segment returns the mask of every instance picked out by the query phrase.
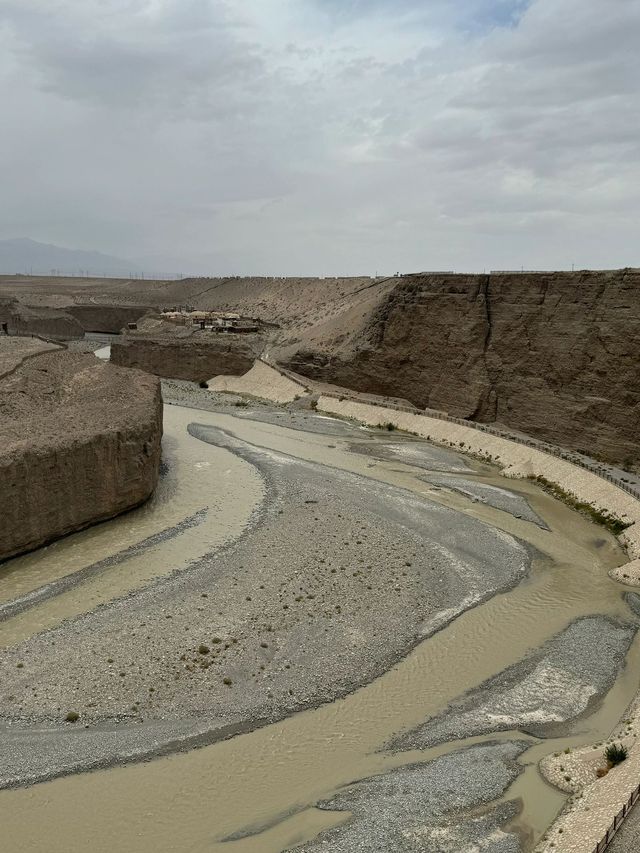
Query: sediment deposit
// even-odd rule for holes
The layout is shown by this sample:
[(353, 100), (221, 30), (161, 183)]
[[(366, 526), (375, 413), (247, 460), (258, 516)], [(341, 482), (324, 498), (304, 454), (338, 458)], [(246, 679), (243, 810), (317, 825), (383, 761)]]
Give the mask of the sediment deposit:
[[(181, 487), (194, 491), (187, 512), (199, 514), (187, 532), (173, 528), (134, 558), (145, 566), (115, 560), (103, 575), (137, 573), (131, 588), (114, 578), (115, 596), (105, 599), (88, 574), (78, 570), (54, 597), (33, 599), (32, 607), (0, 624), (0, 641), (7, 644), (0, 667), (10, 688), (0, 698), (0, 723), (8, 726), (0, 769), (0, 785), (23, 783), (202, 746), (187, 755), (39, 785), (24, 794), (32, 806), (43, 795), (57, 814), (60, 801), (73, 801), (76, 816), (55, 831), (61, 849), (80, 849), (78, 828), (97, 827), (85, 804), (97, 798), (111, 814), (118, 798), (127, 820), (137, 820), (142, 849), (276, 851), (301, 842), (320, 848), (374, 850), (381, 836), (387, 849), (427, 849), (440, 839), (453, 850), (475, 842), (492, 851), (518, 849), (517, 792), (505, 792), (511, 803), (493, 803), (518, 775), (534, 787), (528, 801), (538, 803), (535, 766), (527, 755), (522, 770), (513, 763), (521, 749), (536, 743), (529, 735), (487, 733), (475, 752), (453, 742), (402, 756), (383, 747), (395, 735), (437, 719), (470, 688), (485, 686), (487, 699), (467, 709), (478, 713), (502, 699), (487, 680), (525, 660), (514, 689), (525, 703), (547, 704), (555, 685), (527, 674), (555, 662), (552, 638), (590, 614), (606, 614), (584, 640), (572, 670), (575, 682), (600, 701), (622, 664), (624, 645), (618, 624), (635, 622), (606, 571), (622, 560), (612, 538), (528, 482), (501, 482), (491, 466), (417, 439), (331, 419), (297, 401), (291, 410), (248, 401), (238, 409), (231, 400), (219, 414), (167, 407), (168, 419), (187, 429), (190, 452), (180, 473)], [(220, 482), (225, 504), (240, 487), (226, 455), (265, 480), (254, 516), (233, 541), (183, 555), (187, 536), (206, 538), (219, 519), (210, 506)], [(177, 401), (220, 407), (220, 395), (175, 381), (164, 383)], [(603, 632), (619, 650), (590, 678)], [(170, 791), (171, 826), (159, 841), (151, 829)], [(33, 839), (41, 830), (32, 822), (27, 829), (12, 817), (8, 838)], [(585, 708), (578, 700), (562, 711), (568, 725)], [(16, 815), (22, 800), (4, 792), (6, 812)], [(174, 808), (178, 789), (188, 790), (188, 808)], [(168, 479), (180, 441), (171, 433)], [(341, 808), (349, 803), (354, 816), (340, 831)], [(262, 729), (221, 743), (220, 737), (264, 725)], [(554, 799), (540, 819), (544, 828), (554, 814)], [(60, 562), (75, 536), (58, 544)], [(485, 491), (487, 486), (500, 487), (499, 501)], [(70, 711), (80, 714), (76, 724), (64, 721)], [(532, 667), (531, 647), (542, 649)], [(212, 779), (211, 766), (226, 768)], [(369, 451), (353, 453), (358, 442)]]
[(625, 527), (619, 536), (632, 559), (640, 556), (640, 502), (613, 482), (603, 478), (592, 472), (531, 446), (484, 432), (461, 423), (454, 423), (425, 415), (326, 396), (320, 396), (317, 405), (319, 410), (351, 418), (372, 426), (392, 426), (452, 447), (463, 447), (466, 451), (499, 464), (506, 477), (530, 478), (553, 484), (577, 501), (589, 505), (604, 517), (617, 520)]
[(498, 853), (521, 853), (519, 838), (507, 825), (518, 813), (517, 803), (509, 802), (496, 806), (495, 802), (523, 770), (515, 761), (527, 749), (528, 743), (515, 741), (479, 745), (443, 756), (423, 765), (404, 767), (384, 775), (363, 780), (341, 791), (332, 799), (319, 804), (319, 808), (350, 813), (349, 823), (298, 849), (305, 853), (329, 850), (333, 853), (410, 853), (432, 851), (439, 853), (488, 850)]
[(283, 375), (262, 361), (257, 360), (246, 374), (239, 376), (216, 376), (207, 384), (213, 392), (224, 392), (242, 395), (243, 394), (280, 403), (290, 403), (308, 394), (303, 386)]
[(95, 522), (109, 518), (143, 502), (152, 493), (158, 477), (162, 423), (161, 397), (158, 380), (138, 372), (128, 372), (100, 362), (93, 356), (57, 351), (32, 357), (0, 381), (0, 472), (3, 486), (0, 492), (0, 516), (2, 523), (0, 542), (0, 559), (5, 559)]
[[(100, 610), (6, 652), (2, 667), (12, 672), (13, 700), (0, 703), (0, 713), (59, 720), (59, 710), (72, 696), (86, 720), (130, 715), (133, 704), (145, 718), (185, 717), (207, 711), (221, 722), (278, 717), (295, 709), (331, 699), (383, 671), (435, 625), (519, 582), (528, 573), (529, 553), (517, 540), (472, 518), (390, 486), (336, 470), (328, 479), (322, 466), (249, 446), (221, 430), (195, 423), (188, 430), (199, 439), (230, 450), (256, 466), (267, 479), (270, 502), (248, 534), (230, 552), (201, 560), (190, 572), (140, 593), (134, 601)], [(66, 639), (83, 635), (82, 654), (71, 660)], [(150, 654), (147, 634), (161, 639), (162, 655)], [(94, 660), (107, 656), (116, 663), (96, 668)], [(142, 697), (140, 679), (154, 689)], [(36, 695), (30, 689), (37, 681), (45, 691)]]

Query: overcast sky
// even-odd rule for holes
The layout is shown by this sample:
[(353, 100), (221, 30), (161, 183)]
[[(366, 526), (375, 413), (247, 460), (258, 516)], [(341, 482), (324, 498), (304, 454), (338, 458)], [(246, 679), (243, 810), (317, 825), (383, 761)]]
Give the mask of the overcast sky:
[(93, 249), (141, 261), (150, 269), (218, 274), (367, 274), (417, 270), (606, 267), (640, 265), (640, 0), (225, 0), (0, 0), (0, 238), (25, 236), (74, 248)]

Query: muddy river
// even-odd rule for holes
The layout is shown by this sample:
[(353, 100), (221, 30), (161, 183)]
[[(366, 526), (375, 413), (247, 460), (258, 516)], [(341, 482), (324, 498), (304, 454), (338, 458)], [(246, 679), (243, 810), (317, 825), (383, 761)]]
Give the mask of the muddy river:
[[(520, 812), (513, 825), (529, 850), (565, 802), (563, 795), (542, 781), (536, 762), (548, 752), (605, 739), (638, 689), (640, 642), (636, 634), (611, 690), (558, 737), (539, 738), (508, 730), (403, 752), (384, 749), (395, 736), (444, 711), (449, 703), (520, 660), (582, 617), (598, 614), (628, 623), (632, 617), (621, 586), (608, 579), (607, 571), (625, 560), (614, 538), (528, 482), (508, 482), (489, 466), (450, 454), (447, 486), (428, 481), (441, 475), (436, 454), (430, 465), (416, 464), (416, 448), (430, 446), (411, 438), (360, 429), (330, 429), (331, 419), (309, 416), (313, 431), (282, 416), (282, 424), (166, 405), (164, 452), (167, 467), (156, 495), (145, 507), (6, 564), (0, 571), (0, 605), (24, 604), (23, 608), (0, 621), (0, 644), (6, 647), (140, 588), (235, 540), (265, 499), (264, 483), (255, 467), (227, 450), (199, 440), (186, 431), (192, 423), (229, 430), (239, 441), (282, 454), (397, 486), (485, 522), (536, 549), (531, 572), (525, 581), (460, 615), (421, 643), (385, 674), (346, 697), (206, 747), (142, 763), (75, 775), (0, 793), (0, 808), (5, 849), (53, 853), (183, 851), (191, 853), (278, 853), (308, 841), (349, 819), (348, 813), (315, 808), (345, 785), (405, 765), (428, 761), (471, 744), (500, 740), (528, 740), (531, 746), (517, 759), (524, 769), (502, 798), (520, 801)], [(455, 478), (512, 493), (531, 509), (539, 524), (504, 506), (493, 506), (453, 482)], [(87, 574), (82, 584), (56, 587), (81, 571)], [(197, 515), (206, 507), (209, 513), (203, 524)]]

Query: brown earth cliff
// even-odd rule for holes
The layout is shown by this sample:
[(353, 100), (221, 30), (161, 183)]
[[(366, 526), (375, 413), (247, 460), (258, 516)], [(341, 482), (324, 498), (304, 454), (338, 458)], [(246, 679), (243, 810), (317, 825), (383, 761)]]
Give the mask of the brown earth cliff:
[(244, 334), (222, 333), (175, 325), (164, 321), (158, 317), (149, 316), (140, 323), (137, 331), (128, 332), (111, 342), (111, 363), (124, 367), (134, 367), (159, 376), (201, 382), (218, 375), (235, 375), (247, 373), (264, 348), (264, 340), (260, 334)]
[[(123, 370), (99, 361), (93, 356), (57, 351), (34, 355), (0, 379), (0, 560), (39, 546), (55, 538), (116, 515), (145, 501), (156, 487), (159, 469), (162, 426), (162, 403), (158, 379), (140, 372)], [(5, 339), (1, 346), (13, 346), (18, 339)]]
[(565, 446), (629, 466), (640, 462), (640, 272), (634, 269), (606, 272), (470, 275), (405, 275), (373, 305), (349, 334), (321, 334), (321, 328), (313, 330), (313, 344), (305, 345), (304, 335), (295, 349), (287, 346), (273, 356), (298, 373), (361, 391), (405, 398), (416, 405), (445, 411), (458, 417), (499, 424)]

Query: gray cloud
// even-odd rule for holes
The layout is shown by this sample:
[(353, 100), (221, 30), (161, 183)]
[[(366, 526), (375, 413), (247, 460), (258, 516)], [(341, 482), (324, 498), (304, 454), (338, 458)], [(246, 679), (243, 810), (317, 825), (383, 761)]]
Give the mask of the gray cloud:
[(635, 263), (635, 223), (640, 212), (639, 56), (640, 0), (533, 0), (529, 3), (486, 0), (462, 4), (408, 0), (243, 0), (109, 0), (0, 0), (0, 92), (5, 103), (0, 165), (4, 204), (0, 213), (0, 237), (23, 236), (146, 259), (195, 271), (334, 274), (432, 268), (478, 269), (500, 266), (614, 266)]

